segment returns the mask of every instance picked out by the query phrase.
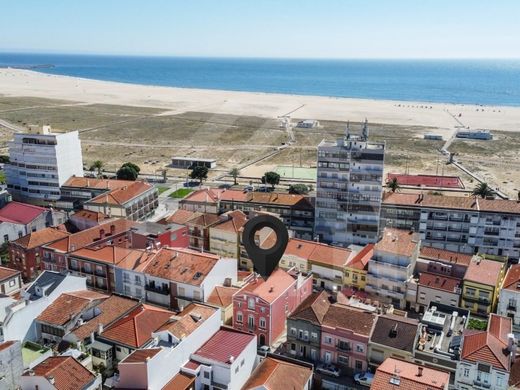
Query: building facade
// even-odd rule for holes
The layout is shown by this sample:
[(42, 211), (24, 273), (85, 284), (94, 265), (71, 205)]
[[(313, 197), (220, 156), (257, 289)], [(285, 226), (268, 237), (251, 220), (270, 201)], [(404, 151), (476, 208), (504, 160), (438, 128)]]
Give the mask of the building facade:
[(497, 309), (497, 314), (501, 316), (511, 318), (512, 322), (512, 328), (516, 338), (520, 338), (520, 264), (513, 264), (508, 270), (501, 287)]

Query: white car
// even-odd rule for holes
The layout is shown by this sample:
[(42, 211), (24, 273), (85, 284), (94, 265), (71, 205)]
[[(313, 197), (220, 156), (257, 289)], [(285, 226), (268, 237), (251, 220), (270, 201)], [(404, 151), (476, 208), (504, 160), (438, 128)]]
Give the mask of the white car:
[(340, 371), (338, 368), (331, 364), (322, 364), (324, 365), (319, 365), (316, 370), (321, 373), (337, 377), (341, 376), (340, 375)]
[(371, 385), (374, 377), (374, 374), (373, 374), (369, 372), (363, 372), (355, 375), (354, 378), (355, 383), (360, 385), (369, 386)]

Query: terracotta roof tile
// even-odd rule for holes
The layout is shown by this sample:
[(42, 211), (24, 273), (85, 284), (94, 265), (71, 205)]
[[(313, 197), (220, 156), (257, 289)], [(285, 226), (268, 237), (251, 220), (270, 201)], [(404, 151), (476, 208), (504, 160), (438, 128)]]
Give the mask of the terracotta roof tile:
[(302, 320), (309, 321), (317, 325), (321, 325), (325, 316), (327, 313), (331, 305), (328, 298), (328, 294), (324, 291), (319, 292), (314, 292), (302, 302), (290, 316), (291, 319), (298, 319)]
[(312, 368), (269, 356), (262, 361), (255, 369), (246, 383), (241, 390), (252, 390), (261, 388), (266, 390), (291, 389), (303, 389), (311, 378), (313, 373)]
[(104, 189), (111, 190), (119, 188), (126, 186), (129, 182), (125, 180), (99, 179), (95, 178), (81, 177), (77, 177), (73, 176), (62, 185), (65, 187), (87, 188), (94, 189)]
[(247, 217), (242, 211), (238, 210), (234, 210), (223, 214), (219, 217), (222, 219), (225, 218), (223, 221), (212, 226), (211, 229), (223, 230), (235, 233), (239, 233), (247, 221)]
[(450, 263), (454, 263), (468, 266), (473, 256), (473, 255), (462, 253), (445, 250), (427, 246), (423, 246), (420, 250), (420, 257), (425, 259), (442, 261)]
[(71, 218), (88, 220), (91, 221), (100, 222), (108, 218), (106, 215), (100, 212), (97, 212), (89, 210), (84, 209), (76, 212), (71, 216)]
[(139, 266), (138, 262), (144, 260), (149, 260), (153, 253), (137, 249), (132, 249), (110, 245), (99, 248), (83, 248), (70, 253), (72, 256), (79, 257), (99, 262), (117, 265), (124, 269), (126, 265), (132, 269), (136, 266)]
[(361, 270), (367, 270), (369, 260), (373, 257), (374, 248), (374, 244), (369, 244), (364, 247), (352, 257), (349, 261), (346, 266), (350, 268)]
[(5, 267), (1, 266), (0, 267), (0, 281), (5, 281), (3, 280), (9, 279), (17, 275), (21, 274), (21, 272), (20, 271)]
[(192, 358), (196, 360), (197, 356), (214, 361), (226, 364), (231, 364), (230, 357), (237, 358), (252, 341), (256, 339), (256, 335), (252, 334), (244, 333), (231, 329), (225, 328), (221, 328), (204, 344), (195, 352)]
[(18, 341), (7, 341), (0, 343), (0, 351), (2, 351), (10, 347)]
[(460, 287), (462, 283), (461, 279), (441, 275), (437, 274), (425, 273), (421, 273), (419, 277), (419, 285), (435, 289), (449, 292), (454, 293), (456, 289)]
[(166, 224), (173, 223), (177, 224), (184, 225), (189, 221), (194, 218), (198, 217), (202, 213), (190, 211), (182, 209), (178, 209), (171, 215), (167, 217), (160, 221), (161, 223)]
[(504, 289), (506, 289), (512, 291), (520, 291), (520, 264), (513, 264), (508, 270), (505, 277), (502, 287)]
[(83, 311), (97, 305), (107, 298), (109, 296), (91, 291), (84, 292), (79, 291), (77, 292), (63, 293), (39, 315), (36, 319), (41, 322), (58, 326), (63, 326), (72, 319), (76, 319)]
[(497, 261), (482, 259), (477, 256), (473, 258), (469, 265), (465, 275), (464, 280), (478, 283), (490, 286), (496, 286), (499, 281), (501, 272), (504, 265), (503, 263)]
[(157, 329), (157, 331), (167, 331), (179, 339), (182, 339), (189, 335), (204, 323), (204, 322), (218, 311), (218, 309), (200, 304), (190, 303), (181, 313), (174, 317), (173, 317)]
[[(57, 356), (48, 358), (33, 368), (34, 375), (44, 377), (46, 378), (53, 377), (55, 382), (54, 387), (58, 390), (72, 390), (86, 387), (92, 383), (95, 379), (95, 377), (88, 369), (84, 367), (76, 360), (72, 357), (68, 356)], [(24, 376), (30, 375), (29, 373), (25, 373)]]
[(43, 245), (48, 244), (68, 236), (70, 233), (59, 229), (48, 227), (28, 234), (16, 240), (12, 241), (12, 243), (26, 249), (31, 249), (39, 247)]
[(24, 203), (20, 203), (15, 201), (12, 201), (0, 209), (0, 222), (6, 222), (27, 225), (39, 216), (49, 210), (42, 207), (32, 205)]
[(333, 246), (321, 243), (299, 239), (291, 238), (286, 248), (285, 253), (287, 255), (297, 256), (310, 262), (340, 268), (344, 267), (352, 256), (352, 250)]
[(137, 197), (149, 191), (154, 189), (154, 186), (148, 183), (141, 181), (129, 181), (125, 186), (112, 190), (109, 192), (99, 195), (94, 198), (90, 199), (86, 204), (104, 204), (124, 206), (128, 202)]
[(205, 228), (209, 227), (218, 223), (220, 220), (219, 216), (215, 214), (203, 213), (201, 213), (188, 221), (184, 224), (187, 226), (197, 226)]
[(216, 286), (211, 293), (207, 300), (208, 303), (213, 304), (217, 306), (225, 308), (232, 304), (233, 295), (240, 289), (236, 287)]
[(174, 376), (161, 390), (186, 390), (191, 388), (195, 381), (196, 377), (187, 374), (182, 372), (180, 372)]
[(295, 278), (281, 268), (277, 268), (269, 277), (265, 282), (262, 277), (253, 278), (237, 293), (235, 295), (245, 292), (259, 297), (269, 303), (273, 302), (291, 286), (291, 285), (295, 283)]
[(323, 325), (326, 327), (337, 328), (349, 330), (357, 334), (369, 337), (377, 317), (375, 314), (367, 312), (340, 304), (332, 304), (329, 308), (323, 320)]
[(392, 228), (386, 228), (383, 233), (381, 240), (375, 244), (374, 249), (376, 251), (381, 251), (398, 255), (410, 257), (419, 246), (419, 235), (410, 231)]
[(156, 355), (161, 351), (161, 348), (150, 348), (146, 349), (140, 349), (136, 350), (121, 361), (120, 364), (129, 363), (145, 363)]

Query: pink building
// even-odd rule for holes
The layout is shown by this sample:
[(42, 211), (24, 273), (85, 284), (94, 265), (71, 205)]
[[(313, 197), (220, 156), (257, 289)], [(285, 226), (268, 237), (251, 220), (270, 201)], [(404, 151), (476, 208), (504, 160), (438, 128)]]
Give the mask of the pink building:
[(252, 275), (244, 286), (233, 295), (233, 328), (257, 335), (258, 345), (272, 345), (285, 330), (287, 317), (297, 308), (300, 303), (312, 293), (312, 276), (307, 274), (299, 273), (294, 270), (285, 271), (279, 268), (265, 281), (256, 275)]
[(367, 368), (368, 344), (370, 336), (376, 320), (377, 315), (337, 303), (330, 306), (322, 321), (321, 334), (321, 360), (326, 363), (331, 363), (336, 365), (344, 371), (351, 373), (365, 371)]

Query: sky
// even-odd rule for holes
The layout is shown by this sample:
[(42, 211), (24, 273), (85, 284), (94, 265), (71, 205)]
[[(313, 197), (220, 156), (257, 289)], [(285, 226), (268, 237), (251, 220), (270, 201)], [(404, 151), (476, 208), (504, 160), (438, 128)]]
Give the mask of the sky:
[(250, 0), (85, 0), (81, 1), (59, 0), (0, 0), (2, 19), (0, 26), (0, 52), (82, 53), (178, 56), (297, 58), (520, 58), (520, 0)]

